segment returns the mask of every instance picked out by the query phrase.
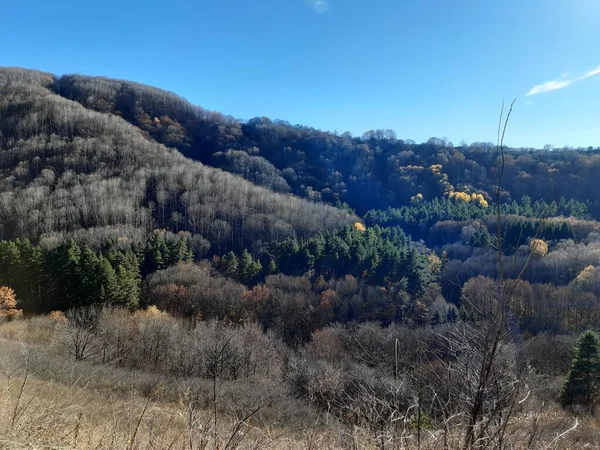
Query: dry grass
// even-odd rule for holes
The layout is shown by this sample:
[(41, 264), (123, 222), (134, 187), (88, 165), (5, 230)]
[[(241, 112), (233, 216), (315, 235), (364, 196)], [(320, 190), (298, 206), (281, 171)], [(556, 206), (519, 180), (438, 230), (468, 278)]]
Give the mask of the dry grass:
[[(462, 430), (452, 430), (446, 437), (441, 430), (422, 430), (419, 446), (414, 432), (396, 436), (345, 426), (328, 416), (320, 417), (305, 405), (290, 399), (288, 406), (280, 398), (260, 403), (267, 397), (261, 394), (265, 384), (257, 379), (222, 385), (220, 412), (216, 440), (207, 382), (200, 379), (178, 380), (162, 375), (122, 369), (114, 366), (72, 361), (64, 351), (60, 336), (60, 323), (46, 318), (0, 323), (0, 449), (161, 449), (195, 450), (200, 449), (341, 449), (460, 448)], [(529, 411), (515, 418), (507, 433), (511, 448), (600, 448), (600, 420), (593, 417), (575, 418), (553, 404), (537, 411)], [(252, 414), (255, 409), (263, 409), (268, 413)]]
[[(46, 318), (36, 318), (31, 320), (13, 321), (0, 324), (0, 448), (148, 449), (281, 448), (304, 448), (305, 432), (301, 429), (284, 428), (279, 425), (267, 426), (250, 413), (258, 407), (235, 401), (242, 389), (261, 389), (260, 383), (245, 382), (245, 387), (226, 382), (221, 388), (222, 402), (216, 439), (211, 409), (207, 403), (209, 384), (204, 380), (176, 380), (161, 375), (84, 362), (76, 363), (66, 356), (58, 330), (61, 325)], [(336, 448), (335, 439), (319, 436), (320, 448)], [(258, 396), (254, 403), (260, 406)]]

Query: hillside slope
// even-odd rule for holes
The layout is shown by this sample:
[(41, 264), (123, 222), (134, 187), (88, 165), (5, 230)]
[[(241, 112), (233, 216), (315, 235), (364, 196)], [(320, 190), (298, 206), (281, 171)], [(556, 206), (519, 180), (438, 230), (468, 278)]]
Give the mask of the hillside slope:
[(57, 80), (51, 74), (12, 68), (0, 70), (0, 232), (1, 239), (27, 238), (55, 241), (71, 235), (97, 244), (109, 239), (136, 240), (155, 227), (194, 233), (198, 246), (205, 247), (210, 243), (213, 252), (221, 253), (230, 249), (252, 248), (254, 243), (309, 235), (315, 232), (339, 227), (354, 222), (355, 218), (339, 209), (272, 192), (230, 174), (187, 159), (176, 150), (159, 144), (117, 115), (93, 111), (53, 93)]
[[(161, 143), (177, 148), (189, 157), (240, 175), (276, 190), (330, 203), (345, 202), (362, 214), (368, 210), (409, 205), (412, 198), (420, 194), (426, 200), (447, 196), (452, 192), (480, 193), (490, 202), (495, 196), (497, 154), (494, 144), (481, 142), (456, 146), (444, 139), (433, 138), (422, 144), (397, 138), (393, 130), (372, 130), (360, 137), (327, 132), (264, 117), (259, 117), (243, 122), (198, 107), (172, 93), (136, 83), (77, 75), (67, 75), (57, 80), (55, 88), (61, 95), (79, 102), (88, 108), (121, 116)], [(565, 198), (589, 202), (593, 216), (600, 219), (600, 193), (594, 189), (594, 181), (600, 174), (600, 156), (596, 147), (583, 149), (539, 150), (527, 148), (516, 148), (507, 150), (502, 201), (520, 201), (523, 196), (550, 201)], [(517, 110), (513, 120), (519, 120)]]

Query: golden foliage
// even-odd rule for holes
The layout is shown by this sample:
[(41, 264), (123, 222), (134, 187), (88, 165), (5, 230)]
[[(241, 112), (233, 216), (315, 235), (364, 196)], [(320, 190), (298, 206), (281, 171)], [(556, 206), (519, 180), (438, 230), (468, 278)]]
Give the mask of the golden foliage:
[(470, 202), (471, 198), (469, 194), (464, 192), (451, 192), (449, 195), (450, 198), (461, 202)]
[(13, 289), (5, 286), (1, 286), (0, 289), (0, 309), (12, 309), (16, 308), (16, 297)]
[(17, 301), (16, 300), (16, 296), (13, 289), (3, 285), (0, 289), (0, 318), (12, 319), (22, 315), (22, 311), (17, 309), (16, 308)]
[(422, 201), (423, 201), (424, 198), (422, 194), (420, 193), (419, 193), (414, 196), (411, 197), (411, 202), (414, 204), (416, 204)]
[(548, 252), (548, 245), (544, 240), (540, 239), (533, 239), (530, 243), (530, 250), (533, 255), (537, 257), (541, 257), (545, 256)]
[(589, 285), (593, 283), (596, 277), (596, 268), (592, 265), (588, 265), (578, 274), (574, 281), (573, 281), (575, 285), (584, 286)]
[(357, 222), (353, 225), (355, 229), (359, 231), (364, 232), (366, 231), (366, 226), (363, 224), (359, 222)]
[(441, 271), (442, 264), (442, 260), (434, 253), (431, 253), (428, 257), (428, 265), (431, 272), (435, 275), (439, 275)]
[(441, 176), (441, 171), (443, 166), (440, 164), (433, 164), (435, 165), (431, 165), (430, 168), (432, 172), (435, 176)]
[(482, 194), (471, 193), (463, 192), (456, 192), (452, 191), (448, 193), (450, 198), (460, 202), (464, 202), (469, 203), (469, 202), (476, 203), (483, 207), (487, 207), (488, 203), (485, 199)]

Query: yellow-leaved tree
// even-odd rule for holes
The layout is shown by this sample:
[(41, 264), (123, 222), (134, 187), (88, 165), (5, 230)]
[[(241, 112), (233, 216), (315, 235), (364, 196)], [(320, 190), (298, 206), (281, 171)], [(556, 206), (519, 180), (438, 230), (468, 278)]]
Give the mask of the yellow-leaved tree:
[(442, 261), (435, 253), (431, 253), (427, 258), (428, 262), (428, 266), (432, 274), (436, 276), (440, 275), (442, 266)]
[(6, 319), (10, 320), (22, 315), (22, 311), (16, 308), (17, 303), (16, 300), (16, 296), (13, 289), (3, 285), (0, 289), (0, 319)]
[(547, 254), (549, 249), (547, 244), (544, 240), (535, 238), (537, 239), (533, 239), (530, 243), (530, 250), (533, 255), (534, 256), (538, 257), (542, 257), (546, 255)]
[(570, 284), (572, 286), (579, 289), (584, 290), (592, 289), (597, 284), (598, 278), (597, 268), (592, 265), (589, 265), (584, 268)]
[(363, 223), (357, 222), (353, 225), (355, 229), (359, 231), (364, 232), (366, 231), (366, 227)]
[(412, 204), (416, 204), (422, 201), (423, 201), (424, 198), (422, 194), (420, 193), (419, 193), (414, 196), (411, 197), (411, 202)]

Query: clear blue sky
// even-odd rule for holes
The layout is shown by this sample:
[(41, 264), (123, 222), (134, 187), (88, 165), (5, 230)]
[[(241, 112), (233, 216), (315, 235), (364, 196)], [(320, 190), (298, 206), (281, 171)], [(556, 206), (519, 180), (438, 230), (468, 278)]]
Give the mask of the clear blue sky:
[(372, 128), (393, 128), (399, 136), (421, 142), (432, 136), (447, 137), (453, 141), (494, 141), (500, 103), (519, 96), (506, 143), (515, 146), (589, 146), (600, 146), (600, 74), (593, 73), (600, 65), (600, 0), (173, 0), (169, 1), (107, 0), (96, 2), (77, 0), (11, 0), (3, 2), (0, 14), (0, 65), (34, 68), (59, 74), (78, 73), (130, 79), (174, 91), (196, 104), (244, 119), (264, 115), (327, 130), (350, 131), (357, 136)]

